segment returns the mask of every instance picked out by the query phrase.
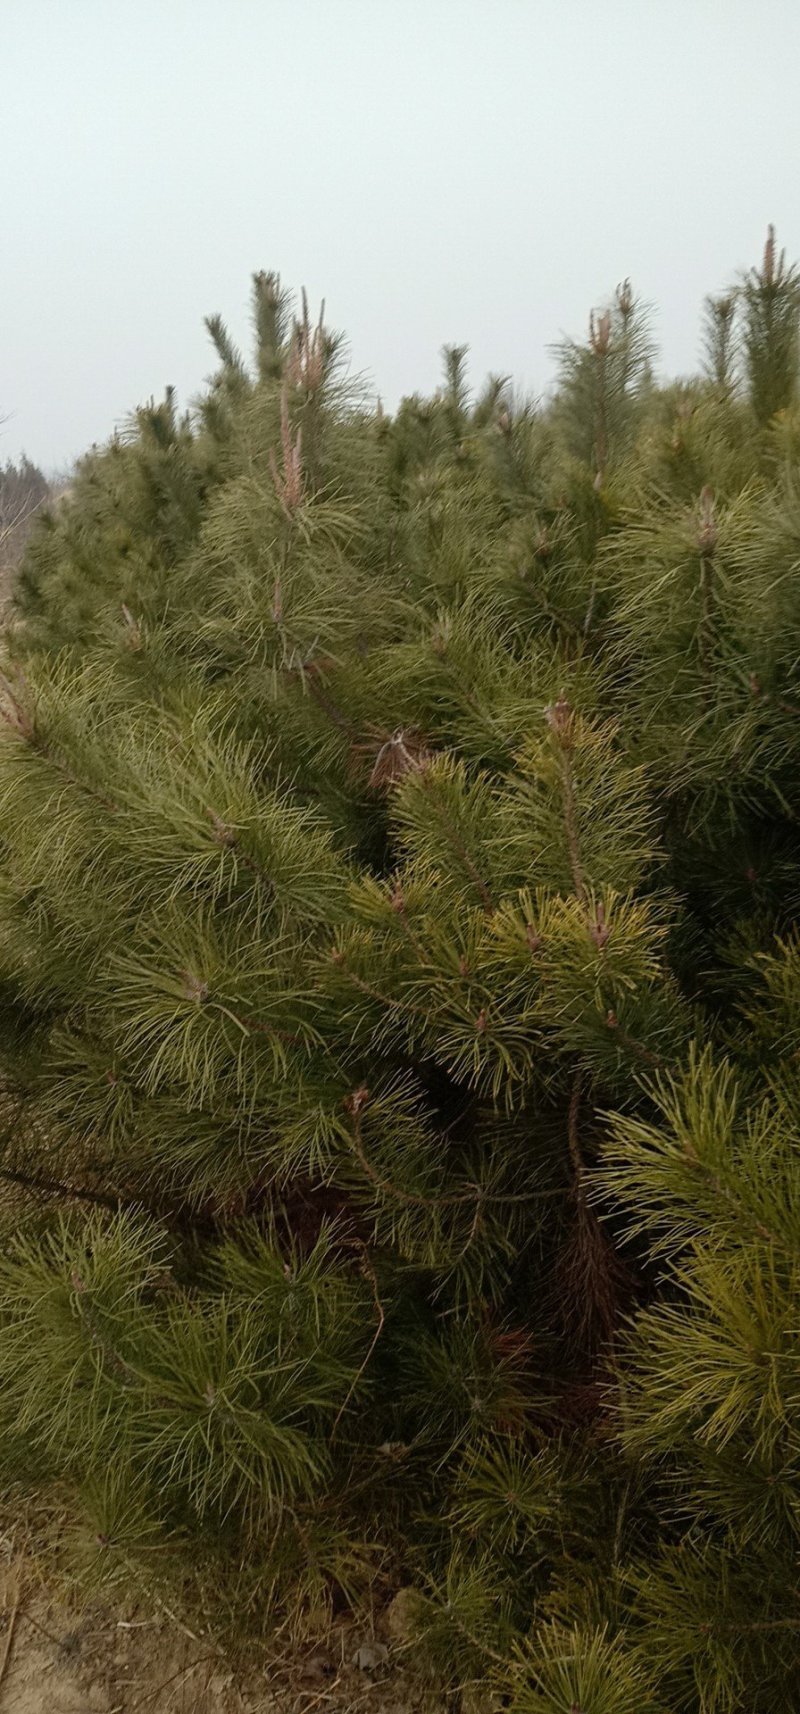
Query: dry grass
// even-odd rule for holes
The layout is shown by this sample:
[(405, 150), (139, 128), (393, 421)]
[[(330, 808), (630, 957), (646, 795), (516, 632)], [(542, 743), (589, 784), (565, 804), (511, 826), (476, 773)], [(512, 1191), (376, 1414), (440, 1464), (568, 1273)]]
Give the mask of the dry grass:
[(0, 1511), (0, 1714), (413, 1714), (431, 1707), (426, 1695), (405, 1668), (405, 1648), (389, 1624), (384, 1635), (367, 1634), (365, 1624), (342, 1623), (330, 1632), (324, 1645), (278, 1659), (259, 1671), (239, 1672), (214, 1642), (193, 1631), (157, 1599), (123, 1611), (55, 1588), (52, 1579), (61, 1520), (56, 1512), (46, 1514), (21, 1504)]

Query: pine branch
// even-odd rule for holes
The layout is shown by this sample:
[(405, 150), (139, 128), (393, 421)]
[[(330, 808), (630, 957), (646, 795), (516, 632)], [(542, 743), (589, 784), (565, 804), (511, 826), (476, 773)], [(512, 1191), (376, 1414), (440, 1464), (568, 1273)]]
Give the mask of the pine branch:
[(582, 867), (574, 777), (571, 758), (572, 750), (573, 711), (563, 691), (556, 702), (547, 709), (546, 718), (558, 745), (561, 766), (563, 811), (569, 857), (575, 892), (582, 904), (588, 905), (588, 896)]
[(716, 607), (714, 557), (717, 541), (717, 528), (715, 520), (713, 495), (709, 487), (704, 487), (700, 501), (700, 526), (698, 534), (698, 546), (700, 555), (702, 611), (700, 630), (700, 659), (705, 688), (706, 701), (710, 700), (712, 685), (712, 657), (716, 628)]
[(495, 905), (490, 889), (479, 873), (466, 847), (456, 831), (440, 810), (432, 793), (432, 781), (424, 768), (419, 772), (422, 785), (432, 799), (432, 807), (450, 845), (472, 881), (482, 901), (484, 910), (487, 916), (493, 916), (495, 909)]
[(84, 1187), (69, 1185), (41, 1175), (27, 1173), (4, 1166), (0, 1166), (0, 1177), (3, 1181), (43, 1195), (52, 1196), (62, 1201), (77, 1200), (118, 1212), (126, 1206), (136, 1206), (122, 1198), (103, 1193)]
[(368, 1367), (386, 1324), (386, 1311), (380, 1297), (375, 1272), (365, 1247), (360, 1245), (362, 1267), (370, 1282), (377, 1319), (376, 1327), (361, 1364), (355, 1375), (333, 1422), (331, 1430), (331, 1440), (335, 1437), (337, 1429), (351, 1399)]
[(641, 1043), (632, 1038), (620, 1025), (618, 1017), (613, 1010), (608, 1010), (605, 1021), (608, 1028), (624, 1048), (635, 1057), (641, 1060), (653, 1069), (661, 1071), (669, 1069), (668, 1062)]

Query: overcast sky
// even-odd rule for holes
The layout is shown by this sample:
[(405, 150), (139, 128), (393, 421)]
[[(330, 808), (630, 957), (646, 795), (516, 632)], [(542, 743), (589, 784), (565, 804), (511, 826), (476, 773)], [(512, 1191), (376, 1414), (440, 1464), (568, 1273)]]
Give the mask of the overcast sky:
[(239, 340), (247, 340), (249, 277), (262, 266), (327, 301), (329, 322), (347, 331), (354, 361), (391, 405), (402, 392), (435, 385), (443, 341), (469, 342), (475, 380), (492, 368), (540, 390), (552, 372), (547, 346), (563, 331), (582, 333), (588, 312), (625, 274), (657, 309), (655, 328), (665, 370), (683, 372), (695, 364), (702, 297), (759, 256), (769, 219), (792, 256), (800, 256), (800, 5), (797, 0), (349, 0), (0, 0), (0, 136), (4, 208), (0, 295), (0, 460), (26, 452), (47, 467), (60, 466), (110, 431), (134, 405), (172, 383), (186, 402), (212, 367), (202, 317), (219, 310)]

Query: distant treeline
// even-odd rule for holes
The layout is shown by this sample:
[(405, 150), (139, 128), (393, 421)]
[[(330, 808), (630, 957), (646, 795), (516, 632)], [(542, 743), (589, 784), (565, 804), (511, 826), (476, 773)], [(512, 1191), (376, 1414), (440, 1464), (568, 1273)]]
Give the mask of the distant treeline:
[(5, 596), (9, 580), (22, 556), (35, 516), (51, 495), (51, 485), (40, 468), (23, 455), (18, 463), (8, 462), (0, 468), (0, 599)]

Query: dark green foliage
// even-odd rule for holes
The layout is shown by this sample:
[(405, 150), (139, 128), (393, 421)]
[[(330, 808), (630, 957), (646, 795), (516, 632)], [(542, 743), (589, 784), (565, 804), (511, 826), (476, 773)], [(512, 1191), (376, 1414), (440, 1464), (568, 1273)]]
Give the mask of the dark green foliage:
[(751, 269), (741, 283), (744, 322), (743, 339), (747, 376), (754, 413), (758, 422), (764, 424), (796, 401), (800, 353), (798, 338), (798, 321), (800, 317), (800, 277), (796, 268), (786, 266), (785, 252), (777, 253), (774, 229), (770, 226), (761, 270)]
[(703, 352), (705, 373), (722, 394), (730, 388), (734, 381), (736, 296), (733, 291), (716, 297), (708, 296), (704, 305)]
[[(520, 1714), (757, 1714), (792, 1705), (800, 1629), (800, 1365), (799, 779), (800, 704), (793, 276), (772, 254), (763, 272), (710, 311), (707, 378), (657, 387), (646, 320), (626, 283), (583, 347), (562, 346), (559, 392), (546, 409), (518, 403), (497, 377), (471, 402), (462, 347), (447, 347), (441, 392), (375, 414), (342, 370), (340, 342), (289, 303), (275, 275), (254, 281), (255, 373), (215, 317), (208, 324), (221, 368), (185, 419), (171, 399), (138, 412), (130, 433), (84, 461), (67, 504), (38, 527), (18, 583), (4, 666), (0, 755), (0, 993), (3, 1085), (0, 1411), (6, 1480), (66, 1499), (69, 1553), (84, 1577), (157, 1579), (246, 1638), (313, 1632), (346, 1606), (382, 1608), (400, 1589), (419, 1670), (464, 1692), (478, 1683)], [(734, 372), (739, 315), (746, 375)]]
[(559, 360), (560, 380), (556, 411), (568, 449), (594, 469), (596, 486), (602, 487), (609, 467), (629, 445), (636, 428), (639, 407), (650, 385), (654, 349), (648, 331), (647, 317), (626, 280), (618, 287), (609, 307), (590, 316), (589, 337), (585, 346), (564, 339), (555, 349)]

